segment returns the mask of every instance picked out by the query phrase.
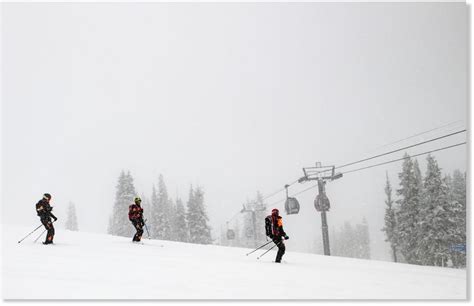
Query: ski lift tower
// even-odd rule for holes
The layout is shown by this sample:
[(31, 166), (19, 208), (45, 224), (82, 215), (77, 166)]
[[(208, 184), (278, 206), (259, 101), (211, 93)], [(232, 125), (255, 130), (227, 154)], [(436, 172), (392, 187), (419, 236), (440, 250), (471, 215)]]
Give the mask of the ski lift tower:
[(267, 210), (266, 209), (265, 205), (254, 206), (254, 207), (249, 209), (244, 203), (241, 211), (239, 212), (243, 213), (248, 212), (252, 214), (252, 223), (253, 233), (254, 245), (257, 246), (258, 242), (257, 243), (257, 238), (256, 219), (256, 212), (263, 211)]
[(317, 181), (318, 185), (318, 194), (315, 199), (314, 204), (316, 210), (321, 213), (322, 229), (323, 244), (324, 250), (324, 255), (330, 255), (330, 250), (328, 230), (327, 219), (326, 213), (330, 208), (330, 203), (328, 198), (325, 192), (325, 185), (327, 181), (332, 181), (342, 177), (342, 173), (335, 173), (335, 166), (322, 166), (320, 162), (316, 162), (315, 167), (307, 167), (303, 168), (304, 176), (299, 179), (298, 182), (301, 183), (308, 181)]

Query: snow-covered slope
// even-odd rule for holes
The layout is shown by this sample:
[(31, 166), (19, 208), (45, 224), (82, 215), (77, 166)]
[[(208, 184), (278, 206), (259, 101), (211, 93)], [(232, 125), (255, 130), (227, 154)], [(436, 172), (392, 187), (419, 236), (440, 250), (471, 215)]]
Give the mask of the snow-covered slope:
[(34, 236), (18, 245), (17, 241), (30, 229), (3, 226), (3, 298), (8, 299), (466, 299), (466, 270), (429, 267), (298, 253), (288, 251), (284, 257), (285, 263), (279, 264), (273, 263), (276, 251), (272, 251), (259, 260), (255, 258), (264, 251), (258, 251), (247, 257), (248, 249), (200, 245), (144, 239), (144, 245), (132, 244), (128, 238), (105, 235), (57, 230), (56, 245), (48, 246), (32, 242)]

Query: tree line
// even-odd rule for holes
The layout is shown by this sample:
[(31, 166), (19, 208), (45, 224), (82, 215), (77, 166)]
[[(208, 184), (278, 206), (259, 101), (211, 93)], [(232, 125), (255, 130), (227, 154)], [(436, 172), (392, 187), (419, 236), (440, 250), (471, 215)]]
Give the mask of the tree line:
[[(350, 222), (346, 221), (342, 227), (337, 231), (333, 230), (331, 237), (331, 255), (345, 257), (366, 259), (370, 259), (370, 238), (368, 224), (365, 218), (363, 218), (361, 223), (357, 223), (354, 227)], [(321, 249), (321, 254), (323, 253)]]
[[(156, 239), (204, 244), (212, 244), (211, 230), (204, 200), (204, 190), (200, 187), (190, 187), (188, 199), (185, 206), (182, 200), (178, 196), (174, 199), (169, 196), (163, 176), (159, 175), (157, 186), (153, 184), (150, 196), (141, 195), (144, 212), (144, 216), (151, 238)], [(112, 213), (109, 220), (108, 233), (114, 235), (132, 237), (134, 230), (128, 219), (128, 209), (137, 193), (133, 182), (133, 178), (129, 171), (121, 171), (116, 187), (115, 201), (113, 207)]]
[(424, 178), (421, 173), (418, 161), (405, 154), (402, 170), (398, 175), (399, 181), (399, 187), (396, 191), (396, 199), (393, 195), (392, 187), (387, 174), (385, 190), (386, 198), (385, 226), (382, 230), (386, 233), (386, 241), (390, 244), (392, 255), (394, 261), (420, 265), (466, 267), (465, 247), (466, 243), (466, 174), (456, 169), (452, 174), (442, 174), (441, 169), (433, 156), (427, 155), (427, 166)]

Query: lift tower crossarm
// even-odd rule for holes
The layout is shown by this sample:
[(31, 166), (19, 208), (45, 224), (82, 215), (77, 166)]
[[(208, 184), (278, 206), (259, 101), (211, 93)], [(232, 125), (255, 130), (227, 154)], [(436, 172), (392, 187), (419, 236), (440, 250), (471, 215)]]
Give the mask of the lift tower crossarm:
[(330, 255), (330, 251), (328, 229), (326, 211), (328, 211), (330, 207), (329, 200), (325, 192), (325, 185), (327, 181), (332, 181), (338, 179), (342, 177), (342, 173), (335, 173), (335, 166), (321, 166), (321, 162), (317, 162), (315, 167), (307, 167), (303, 168), (304, 176), (299, 179), (298, 182), (301, 183), (308, 181), (314, 181), (314, 180), (318, 182), (318, 194), (315, 200), (315, 209), (321, 213), (322, 230), (324, 253), (324, 255)]

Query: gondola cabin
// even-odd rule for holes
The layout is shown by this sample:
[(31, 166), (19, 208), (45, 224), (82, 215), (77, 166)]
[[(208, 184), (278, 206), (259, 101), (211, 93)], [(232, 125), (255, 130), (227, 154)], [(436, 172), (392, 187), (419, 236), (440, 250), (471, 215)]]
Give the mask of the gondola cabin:
[(285, 203), (285, 210), (288, 215), (293, 214), (298, 214), (300, 209), (300, 205), (297, 199), (292, 197), (288, 197)]
[(330, 202), (328, 198), (325, 194), (321, 194), (320, 196), (319, 193), (316, 197), (316, 198), (314, 201), (314, 205), (315, 209), (319, 212), (324, 211), (329, 211), (330, 207)]
[(234, 230), (230, 229), (228, 229), (226, 235), (228, 240), (234, 240), (235, 238), (235, 234)]

